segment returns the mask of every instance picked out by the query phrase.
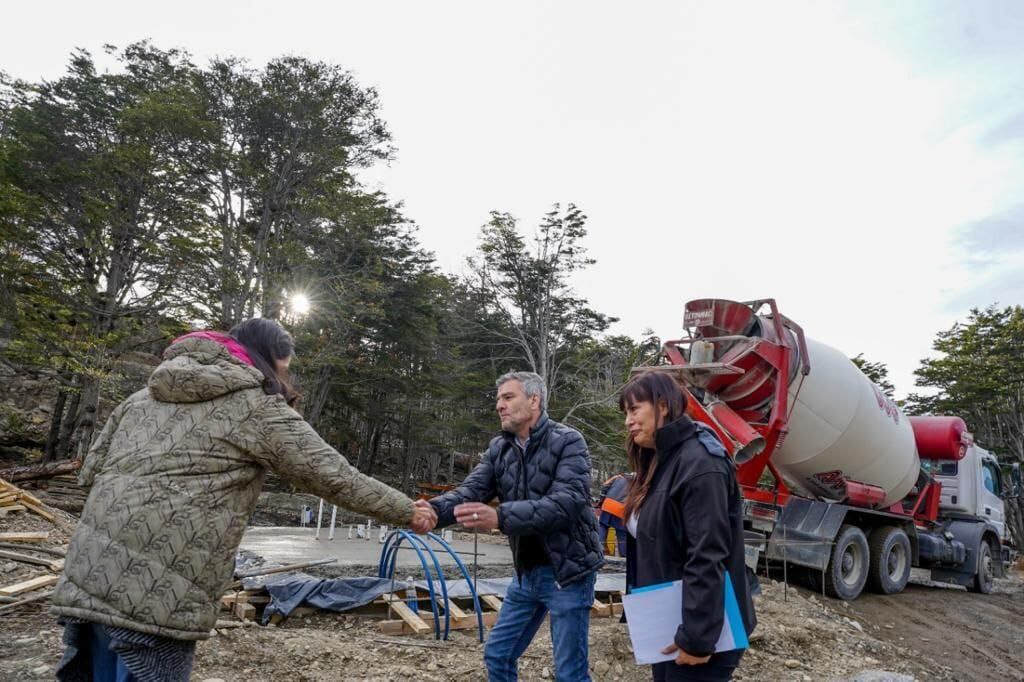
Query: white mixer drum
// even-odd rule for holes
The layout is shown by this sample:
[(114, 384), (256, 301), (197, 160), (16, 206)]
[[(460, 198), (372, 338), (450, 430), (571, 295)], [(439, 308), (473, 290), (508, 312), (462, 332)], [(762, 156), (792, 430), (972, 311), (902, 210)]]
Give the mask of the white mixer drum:
[(772, 456), (772, 461), (791, 487), (807, 495), (838, 499), (842, 497), (837, 482), (843, 478), (879, 487), (886, 492), (880, 507), (886, 507), (903, 498), (916, 482), (920, 468), (913, 431), (909, 419), (845, 355), (833, 348), (807, 338), (810, 373), (805, 377), (797, 376), (789, 385), (790, 415), (787, 435), (783, 444)]

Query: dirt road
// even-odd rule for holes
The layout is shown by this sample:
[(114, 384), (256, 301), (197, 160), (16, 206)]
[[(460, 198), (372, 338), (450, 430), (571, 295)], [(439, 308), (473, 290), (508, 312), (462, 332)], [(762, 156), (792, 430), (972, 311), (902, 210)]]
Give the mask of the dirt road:
[(880, 629), (872, 631), (878, 639), (899, 643), (914, 650), (920, 660), (932, 660), (948, 668), (956, 679), (969, 680), (999, 679), (1006, 680), (1024, 679), (1024, 585), (1018, 576), (1010, 580), (999, 581), (995, 594), (979, 595), (957, 589), (930, 585), (926, 580), (918, 580), (901, 594), (889, 596), (866, 594), (850, 605), (849, 613)]

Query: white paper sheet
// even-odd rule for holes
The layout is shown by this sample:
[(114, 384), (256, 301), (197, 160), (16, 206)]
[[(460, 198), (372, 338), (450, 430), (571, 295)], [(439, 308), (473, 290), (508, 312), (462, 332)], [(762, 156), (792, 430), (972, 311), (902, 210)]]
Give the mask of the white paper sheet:
[[(669, 583), (639, 588), (624, 596), (623, 603), (636, 662), (640, 664), (651, 664), (674, 659), (675, 654), (662, 654), (662, 649), (673, 643), (675, 634), (682, 621), (682, 605), (683, 601), (682, 580)], [(747, 637), (731, 581), (726, 571), (725, 584), (725, 614), (722, 631), (714, 651), (726, 651), (748, 647)]]

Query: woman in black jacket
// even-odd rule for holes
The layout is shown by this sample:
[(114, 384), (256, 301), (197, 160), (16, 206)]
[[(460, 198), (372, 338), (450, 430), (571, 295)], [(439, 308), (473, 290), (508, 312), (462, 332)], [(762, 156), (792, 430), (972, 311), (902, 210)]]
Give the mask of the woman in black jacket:
[(636, 472), (626, 498), (625, 517), (628, 523), (627, 581), (632, 589), (680, 580), (683, 586), (682, 623), (675, 633), (666, 633), (666, 654), (675, 653), (675, 660), (653, 665), (653, 680), (729, 680), (742, 657), (743, 649), (714, 653), (725, 619), (726, 579), (730, 580), (745, 631), (749, 635), (756, 622), (747, 583), (744, 556), (742, 503), (732, 461), (711, 429), (685, 416), (687, 398), (676, 382), (664, 373), (649, 371), (635, 376), (622, 390), (619, 401), (628, 433), (627, 450), (630, 467)]

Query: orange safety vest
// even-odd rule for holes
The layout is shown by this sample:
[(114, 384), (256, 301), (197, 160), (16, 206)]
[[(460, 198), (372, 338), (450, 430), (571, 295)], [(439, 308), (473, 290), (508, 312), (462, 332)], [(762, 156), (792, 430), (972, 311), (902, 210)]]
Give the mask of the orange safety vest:
[(608, 486), (608, 491), (601, 503), (601, 509), (618, 518), (624, 520), (625, 510), (625, 499), (628, 492), (629, 483), (629, 479), (621, 474), (612, 477), (604, 483)]

